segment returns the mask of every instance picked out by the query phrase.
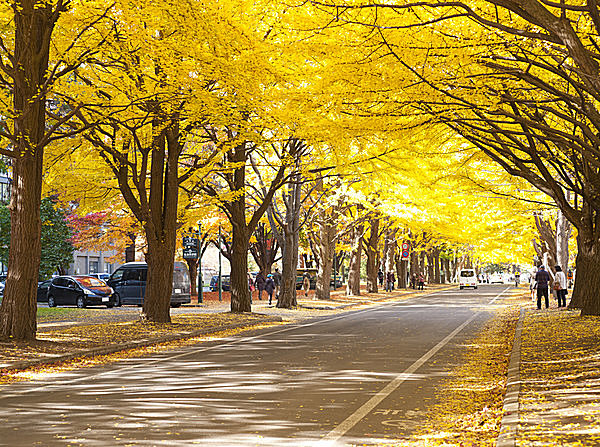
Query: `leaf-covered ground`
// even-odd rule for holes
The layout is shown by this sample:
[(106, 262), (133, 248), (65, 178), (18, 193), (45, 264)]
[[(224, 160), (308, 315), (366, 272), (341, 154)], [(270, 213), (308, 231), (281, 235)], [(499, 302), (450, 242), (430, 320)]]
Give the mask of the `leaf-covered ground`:
[(600, 317), (581, 317), (578, 311), (552, 308), (548, 310), (530, 310), (526, 317), (522, 336), (521, 369), (520, 423), (518, 438), (518, 445), (536, 446), (585, 446), (600, 445)]
[(407, 445), (434, 446), (494, 446), (499, 433), (506, 383), (506, 376), (509, 357), (512, 348), (516, 323), (519, 311), (518, 306), (511, 306), (502, 310), (482, 328), (477, 337), (466, 346), (467, 351), (458, 368), (451, 373), (446, 383), (437, 390), (438, 403), (428, 410), (428, 418), (414, 442)]
[[(55, 330), (39, 333), (36, 341), (26, 343), (10, 342), (0, 342), (0, 363), (7, 364), (11, 362), (51, 358), (78, 351), (104, 347), (129, 342), (141, 341), (179, 333), (184, 337), (194, 331), (203, 330), (210, 332), (216, 332), (228, 327), (248, 328), (274, 321), (272, 317), (256, 314), (211, 313), (207, 314), (196, 314), (176, 315), (172, 317), (172, 323), (166, 324), (160, 324), (137, 321), (122, 323), (91, 324), (60, 328)], [(11, 380), (15, 373), (4, 370), (0, 370), (0, 380)], [(41, 369), (46, 367), (37, 367)]]

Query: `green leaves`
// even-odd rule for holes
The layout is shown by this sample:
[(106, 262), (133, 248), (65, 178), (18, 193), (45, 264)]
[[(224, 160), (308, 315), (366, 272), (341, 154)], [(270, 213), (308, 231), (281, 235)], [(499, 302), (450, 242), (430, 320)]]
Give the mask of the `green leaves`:
[[(43, 198), (41, 205), (41, 261), (39, 273), (39, 280), (49, 278), (56, 270), (65, 269), (73, 262), (73, 254), (74, 250), (71, 240), (72, 234), (65, 220), (65, 211), (56, 205), (51, 198)], [(0, 259), (4, 264), (8, 264), (8, 254), (10, 243), (11, 224), (10, 215), (7, 205), (2, 205), (0, 208)]]

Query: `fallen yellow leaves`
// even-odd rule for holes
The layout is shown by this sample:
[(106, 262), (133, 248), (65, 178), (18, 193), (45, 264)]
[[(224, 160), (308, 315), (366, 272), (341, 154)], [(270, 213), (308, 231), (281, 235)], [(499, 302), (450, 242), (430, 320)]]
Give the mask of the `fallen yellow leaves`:
[(415, 437), (418, 441), (406, 445), (433, 446), (494, 446), (499, 432), (505, 389), (506, 375), (509, 355), (512, 347), (516, 322), (518, 318), (519, 309), (515, 306), (503, 310), (485, 325), (476, 338), (466, 346), (468, 350), (464, 358), (459, 361), (460, 366), (450, 374), (448, 381), (436, 392), (438, 403), (427, 410), (428, 418), (424, 423), (421, 432)]
[[(124, 323), (112, 323), (76, 326), (40, 334), (39, 340), (29, 343), (1, 343), (0, 361), (29, 360), (52, 358), (77, 352), (119, 345), (124, 343), (158, 339), (174, 335), (181, 335), (180, 339), (162, 342), (150, 346), (131, 348), (108, 354), (75, 358), (57, 363), (33, 366), (22, 370), (0, 370), (0, 384), (23, 380), (31, 380), (61, 371), (97, 365), (129, 357), (171, 349), (217, 338), (229, 336), (251, 328), (257, 329), (278, 324), (265, 315), (252, 314), (213, 313), (211, 314), (191, 314), (174, 316), (172, 323), (164, 324), (136, 322)], [(207, 331), (203, 335), (191, 336), (197, 330)]]
[(552, 445), (571, 446), (596, 445), (600, 444), (600, 398), (598, 394), (600, 387), (600, 354), (599, 350), (600, 330), (600, 319), (596, 317), (581, 317), (578, 311), (569, 311), (562, 308), (529, 312), (526, 318), (522, 336), (521, 365), (521, 407), (518, 443), (522, 445), (541, 446)]

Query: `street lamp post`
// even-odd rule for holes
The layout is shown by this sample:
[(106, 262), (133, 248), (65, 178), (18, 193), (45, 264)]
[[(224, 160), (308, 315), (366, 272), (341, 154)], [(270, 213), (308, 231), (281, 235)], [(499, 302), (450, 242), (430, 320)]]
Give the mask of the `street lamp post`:
[(203, 286), (202, 263), (201, 239), (201, 222), (198, 222), (198, 278), (197, 282), (198, 286), (198, 302), (203, 304)]
[(219, 300), (221, 303), (222, 299), (222, 263), (221, 256), (222, 258), (221, 251), (221, 227), (219, 224), (219, 229), (218, 250), (219, 269), (218, 284), (218, 292)]

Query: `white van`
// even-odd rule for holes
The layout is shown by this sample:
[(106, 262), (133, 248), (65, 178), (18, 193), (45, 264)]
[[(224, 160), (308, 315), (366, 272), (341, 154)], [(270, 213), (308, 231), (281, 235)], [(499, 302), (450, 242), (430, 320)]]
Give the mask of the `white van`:
[(459, 279), (459, 286), (461, 290), (467, 287), (472, 287), (477, 290), (478, 284), (477, 277), (476, 273), (474, 269), (462, 269), (459, 274), (458, 281)]

